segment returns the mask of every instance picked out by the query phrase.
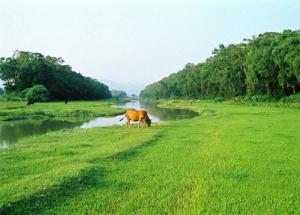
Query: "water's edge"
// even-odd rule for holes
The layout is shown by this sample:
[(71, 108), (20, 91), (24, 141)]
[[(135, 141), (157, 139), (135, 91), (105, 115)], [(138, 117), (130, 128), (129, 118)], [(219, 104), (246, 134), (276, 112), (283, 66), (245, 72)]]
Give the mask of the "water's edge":
[[(56, 119), (38, 120), (23, 120), (0, 124), (0, 149), (8, 148), (10, 144), (13, 144), (24, 138), (31, 136), (37, 135), (41, 135), (51, 131), (55, 131), (67, 128), (79, 128), (84, 129), (96, 127), (100, 127), (118, 125), (124, 125), (126, 120), (120, 121), (123, 115), (119, 115), (111, 117), (97, 117), (93, 119), (83, 120), (85, 119), (79, 119), (75, 121), (61, 120)], [(197, 117), (197, 113), (182, 109), (171, 109), (161, 108), (157, 106), (152, 104), (142, 104), (137, 100), (132, 100), (128, 102), (123, 104), (116, 104), (111, 106), (113, 107), (126, 109), (142, 109), (147, 110), (149, 116), (153, 123), (157, 123), (161, 121), (166, 121)]]

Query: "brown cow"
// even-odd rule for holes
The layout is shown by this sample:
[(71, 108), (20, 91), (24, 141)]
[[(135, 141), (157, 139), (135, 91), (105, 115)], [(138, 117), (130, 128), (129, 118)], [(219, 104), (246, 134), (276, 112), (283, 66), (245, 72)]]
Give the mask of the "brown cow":
[(145, 121), (149, 128), (151, 125), (151, 120), (148, 115), (146, 111), (142, 110), (129, 110), (125, 113), (125, 117), (121, 119), (120, 121), (121, 121), (126, 117), (127, 118), (126, 127), (131, 127), (130, 122), (130, 121), (139, 122), (138, 126), (139, 128), (141, 124), (143, 128)]

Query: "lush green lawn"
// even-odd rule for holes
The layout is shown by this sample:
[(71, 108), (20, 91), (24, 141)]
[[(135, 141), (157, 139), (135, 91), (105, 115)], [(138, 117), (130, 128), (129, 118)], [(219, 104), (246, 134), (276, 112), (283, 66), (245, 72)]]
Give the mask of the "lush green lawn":
[(68, 105), (63, 102), (58, 102), (36, 103), (33, 105), (27, 106), (25, 101), (17, 102), (8, 102), (0, 101), (0, 121), (6, 121), (22, 119), (30, 119), (67, 117), (92, 117), (111, 116), (116, 115), (120, 113), (124, 113), (124, 109), (111, 108), (111, 105), (122, 101), (107, 100), (101, 101), (84, 101), (86, 102), (78, 101), (69, 101)]
[(157, 124), (150, 128), (134, 128), (128, 129), (119, 126), (103, 128), (65, 130), (27, 139), (7, 149), (0, 151), (0, 204), (2, 213), (40, 214), (77, 214), (92, 213), (107, 214), (111, 213), (128, 214), (275, 214), (300, 214), (300, 110), (291, 108), (277, 108), (202, 102), (174, 101), (162, 106), (190, 108), (199, 112), (200, 116), (191, 120), (187, 120)]

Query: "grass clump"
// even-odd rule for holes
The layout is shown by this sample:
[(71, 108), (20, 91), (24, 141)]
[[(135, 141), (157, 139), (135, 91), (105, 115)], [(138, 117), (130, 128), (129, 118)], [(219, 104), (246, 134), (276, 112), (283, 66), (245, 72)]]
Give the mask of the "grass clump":
[(112, 108), (111, 105), (118, 103), (123, 101), (105, 100), (99, 101), (71, 101), (67, 104), (64, 104), (64, 102), (58, 102), (36, 103), (33, 105), (27, 106), (25, 101), (16, 101), (12, 102), (0, 101), (0, 121), (8, 121), (24, 119), (46, 119), (53, 118), (76, 117), (76, 118), (81, 117), (85, 118), (87, 117), (91, 117), (112, 116), (124, 113), (124, 109)]
[(280, 101), (284, 103), (300, 103), (300, 93), (296, 94), (295, 94), (285, 97), (281, 98)]

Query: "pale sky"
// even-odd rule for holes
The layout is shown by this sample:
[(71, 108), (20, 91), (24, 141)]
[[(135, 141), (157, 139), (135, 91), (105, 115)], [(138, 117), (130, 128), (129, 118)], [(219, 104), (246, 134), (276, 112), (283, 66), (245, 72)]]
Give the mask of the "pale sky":
[(281, 31), (285, 29), (300, 30), (300, 0), (176, 0), (0, 0), (0, 56), (7, 57), (12, 55), (15, 50), (25, 50), (63, 58), (76, 71), (99, 80), (105, 80), (109, 83), (113, 82), (140, 87), (147, 85), (183, 68), (187, 62), (198, 63), (204, 61), (220, 43), (226, 44), (239, 42), (254, 35), (268, 31)]

